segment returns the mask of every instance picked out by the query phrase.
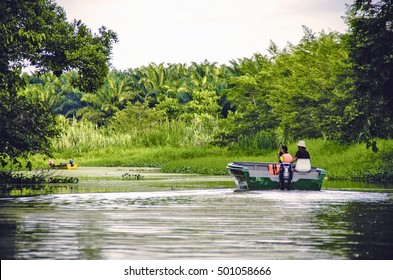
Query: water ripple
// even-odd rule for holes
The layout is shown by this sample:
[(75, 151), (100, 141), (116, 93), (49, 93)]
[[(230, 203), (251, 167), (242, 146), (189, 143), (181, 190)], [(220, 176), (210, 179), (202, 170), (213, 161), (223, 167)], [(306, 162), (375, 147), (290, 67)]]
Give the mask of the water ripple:
[[(208, 190), (116, 193), (97, 193), (48, 195), (1, 200), (0, 216), (3, 224), (8, 226), (9, 230), (2, 233), (2, 238), (14, 240), (2, 254), (2, 258), (31, 259), (178, 259), (182, 258), (259, 259), (328, 259), (367, 258), (367, 254), (359, 251), (359, 235), (370, 234), (371, 230), (363, 234), (358, 227), (371, 228), (362, 215), (374, 215), (376, 210), (375, 205), (381, 208), (380, 213), (386, 215), (383, 220), (392, 218), (393, 201), (392, 194), (338, 191), (305, 192), (299, 191), (286, 192), (278, 191), (235, 193), (231, 190)], [(375, 227), (379, 226), (379, 232), (393, 233), (392, 224), (375, 219)], [(386, 250), (392, 249), (393, 242), (391, 238), (385, 237), (379, 241), (384, 242)], [(377, 255), (372, 256), (387, 256), (382, 254)]]

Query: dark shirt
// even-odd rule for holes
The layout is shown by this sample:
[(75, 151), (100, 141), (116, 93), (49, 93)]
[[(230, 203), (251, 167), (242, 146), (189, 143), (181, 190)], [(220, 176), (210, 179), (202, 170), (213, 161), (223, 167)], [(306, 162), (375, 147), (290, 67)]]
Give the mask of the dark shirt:
[(296, 153), (295, 157), (298, 159), (310, 159), (310, 155), (307, 150), (303, 149), (299, 149)]

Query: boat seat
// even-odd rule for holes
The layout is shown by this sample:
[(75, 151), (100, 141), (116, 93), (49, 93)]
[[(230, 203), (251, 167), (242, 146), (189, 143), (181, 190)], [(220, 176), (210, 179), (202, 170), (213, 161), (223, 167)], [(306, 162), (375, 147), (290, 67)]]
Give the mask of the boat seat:
[(312, 168), (310, 159), (297, 159), (296, 165), (295, 167), (295, 171), (300, 172), (310, 172)]

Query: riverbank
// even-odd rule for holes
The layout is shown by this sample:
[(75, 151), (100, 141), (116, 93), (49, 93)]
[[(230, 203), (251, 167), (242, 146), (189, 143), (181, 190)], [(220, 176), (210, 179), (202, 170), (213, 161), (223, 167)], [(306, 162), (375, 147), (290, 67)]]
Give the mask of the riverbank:
[[(228, 148), (212, 147), (189, 147), (185, 148), (167, 147), (155, 147), (143, 148), (111, 145), (105, 148), (94, 149), (81, 153), (77, 153), (73, 150), (57, 151), (54, 154), (56, 162), (67, 161), (71, 158), (81, 166), (112, 167), (151, 167), (160, 168), (161, 172), (172, 173), (201, 174), (208, 175), (227, 175), (226, 165), (230, 162), (237, 161), (252, 161), (273, 162), (277, 160), (277, 150), (262, 150), (251, 156), (232, 151)], [(306, 140), (307, 148), (311, 155), (312, 165), (328, 170), (327, 176), (328, 180), (348, 180), (382, 182), (387, 181), (393, 181), (393, 171), (389, 164), (393, 154), (393, 140), (378, 140), (378, 153), (368, 149), (364, 143), (348, 145), (341, 145), (335, 142), (321, 139)], [(31, 160), (35, 168), (46, 167), (48, 159), (41, 156), (34, 156)], [(289, 143), (289, 153), (295, 154), (297, 148), (295, 143)]]
[[(167, 192), (196, 190), (221, 189), (229, 189), (234, 190), (236, 187), (234, 180), (229, 174), (223, 175), (209, 175), (174, 173), (164, 173), (158, 168), (134, 167), (79, 167), (78, 169), (72, 170), (46, 169), (41, 170), (23, 171), (19, 172), (20, 175), (28, 177), (40, 175), (44, 174), (53, 178), (76, 178), (78, 183), (73, 182), (57, 181), (53, 183), (27, 184), (12, 184), (0, 185), (0, 197), (11, 197), (32, 196), (46, 194), (74, 194), (101, 193), (156, 192)], [(376, 183), (347, 181), (329, 180), (325, 180), (322, 187), (322, 191), (340, 191), (393, 193), (393, 183), (384, 184)]]
[[(29, 183), (0, 184), (0, 197), (5, 196), (31, 196), (45, 194), (95, 193), (139, 192), (166, 191), (175, 191), (205, 189), (233, 189), (236, 187), (232, 177), (228, 175), (222, 176), (174, 173), (164, 173), (158, 168), (132, 167), (79, 167), (74, 170), (50, 169), (35, 170), (18, 172), (17, 179), (22, 177), (29, 178), (43, 175), (47, 178), (61, 178), (62, 180), (58, 180), (51, 183), (44, 182), (35, 184)], [(73, 178), (77, 181), (68, 182), (66, 178)]]

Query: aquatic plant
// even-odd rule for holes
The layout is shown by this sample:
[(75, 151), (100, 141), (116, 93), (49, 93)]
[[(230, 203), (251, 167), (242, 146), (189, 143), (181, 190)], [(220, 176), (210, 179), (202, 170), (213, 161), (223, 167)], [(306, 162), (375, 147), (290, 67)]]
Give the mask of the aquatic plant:
[(140, 174), (134, 174), (126, 173), (122, 175), (122, 179), (125, 180), (140, 180), (144, 178), (144, 176)]
[(19, 172), (9, 171), (0, 171), (0, 185), (20, 184), (29, 185), (36, 185), (48, 183), (78, 183), (80, 179), (73, 177), (61, 176), (55, 175), (49, 170), (40, 170), (40, 171), (32, 175)]

